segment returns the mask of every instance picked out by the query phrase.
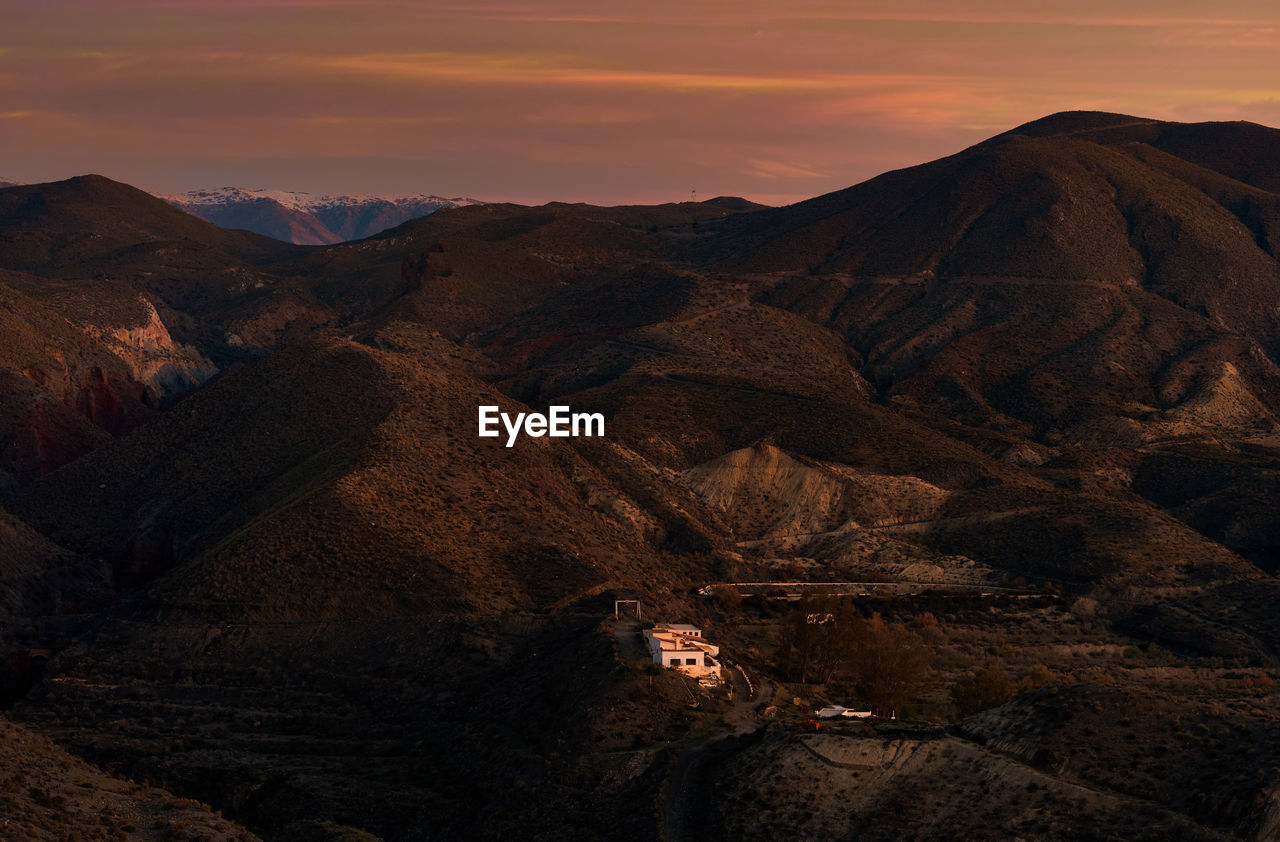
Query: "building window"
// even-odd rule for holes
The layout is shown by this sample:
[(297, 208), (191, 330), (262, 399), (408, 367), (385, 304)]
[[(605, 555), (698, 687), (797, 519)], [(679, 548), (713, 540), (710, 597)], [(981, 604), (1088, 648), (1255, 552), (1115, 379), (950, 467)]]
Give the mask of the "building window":
[(686, 664), (692, 666), (696, 666), (698, 663), (698, 659), (694, 658), (686, 658)]

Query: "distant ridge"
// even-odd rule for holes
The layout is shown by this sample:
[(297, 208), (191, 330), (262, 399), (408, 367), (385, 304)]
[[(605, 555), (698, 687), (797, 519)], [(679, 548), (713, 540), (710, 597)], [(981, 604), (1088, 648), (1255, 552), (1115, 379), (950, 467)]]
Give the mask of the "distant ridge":
[(313, 194), (304, 192), (224, 187), (159, 197), (181, 210), (226, 228), (248, 230), (298, 245), (326, 245), (365, 238), (413, 219), (429, 215), (442, 208), (481, 204), (478, 200), (464, 197), (447, 198), (428, 194), (411, 194), (391, 196)]
[(1039, 138), (1068, 136), (1105, 145), (1141, 143), (1268, 192), (1280, 192), (1280, 130), (1246, 121), (1221, 121), (1194, 123), (1167, 122), (1105, 112), (1075, 111), (1057, 113), (1022, 125), (992, 139), (989, 144), (1016, 135)]

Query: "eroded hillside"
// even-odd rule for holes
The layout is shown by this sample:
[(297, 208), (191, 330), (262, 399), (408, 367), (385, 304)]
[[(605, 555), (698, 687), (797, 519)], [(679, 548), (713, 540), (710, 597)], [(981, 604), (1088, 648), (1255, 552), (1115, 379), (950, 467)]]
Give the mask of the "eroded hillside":
[[(1273, 744), (1280, 631), (1273, 616), (1280, 450), (1276, 234), (1280, 202), (1266, 173), (1280, 142), (1262, 126), (1178, 126), (1110, 114), (1049, 117), (943, 159), (778, 210), (725, 199), (648, 208), (488, 205), (443, 210), (358, 243), (306, 249), (213, 227), (105, 178), (0, 190), (6, 341), (0, 344), (7, 491), (0, 528), (0, 637), (13, 716), (99, 765), (208, 803), (267, 839), (561, 838), (990, 837), (994, 827), (1045, 838), (1266, 838), (1275, 828)], [(646, 619), (699, 624), (734, 669), (716, 690), (647, 666), (639, 630), (614, 599), (639, 599)], [(479, 404), (518, 414), (563, 404), (605, 416), (603, 438), (492, 440), (475, 435)], [(882, 721), (819, 729), (807, 721), (826, 703), (873, 710)]]

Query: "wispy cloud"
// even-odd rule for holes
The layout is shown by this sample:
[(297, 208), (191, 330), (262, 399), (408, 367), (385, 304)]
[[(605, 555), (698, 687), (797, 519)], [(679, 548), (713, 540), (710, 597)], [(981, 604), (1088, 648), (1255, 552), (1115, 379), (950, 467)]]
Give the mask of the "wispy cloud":
[(745, 171), (748, 175), (772, 180), (782, 178), (796, 179), (794, 178), (823, 178), (824, 174), (808, 167), (768, 160), (753, 159), (748, 162), (749, 166)]
[(591, 67), (567, 65), (562, 58), (532, 55), (499, 55), (440, 52), (436, 53), (374, 54), (327, 57), (307, 56), (281, 57), (281, 61), (392, 79), (427, 82), (448, 81), (463, 83), (539, 86), (550, 84), (619, 86), (673, 89), (771, 90), (838, 90), (910, 79), (917, 83), (924, 81), (920, 76), (898, 73), (824, 73), (802, 74), (791, 72), (764, 74), (687, 71), (683, 72), (659, 69)]

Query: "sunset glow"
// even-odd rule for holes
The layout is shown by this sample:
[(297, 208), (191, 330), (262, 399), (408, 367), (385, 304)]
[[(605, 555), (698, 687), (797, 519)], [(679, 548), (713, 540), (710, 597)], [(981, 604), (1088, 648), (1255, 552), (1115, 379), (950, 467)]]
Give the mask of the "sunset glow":
[(883, 171), (937, 157), (1025, 121), (1066, 109), (1099, 109), (1172, 120), (1245, 120), (1280, 125), (1280, 15), (1269, 1), (1201, 5), (1184, 2), (1085, 3), (1051, 13), (1008, 0), (956, 4), (940, 2), (753, 2), (648, 3), (494, 0), (470, 3), (331, 0), (189, 0), (185, 2), (55, 0), (38, 6), (6, 2), (0, 24), (0, 177), (31, 183), (95, 171), (157, 192), (226, 185), (337, 192), (420, 191), (522, 201), (658, 202), (729, 193), (779, 204), (840, 188)]

